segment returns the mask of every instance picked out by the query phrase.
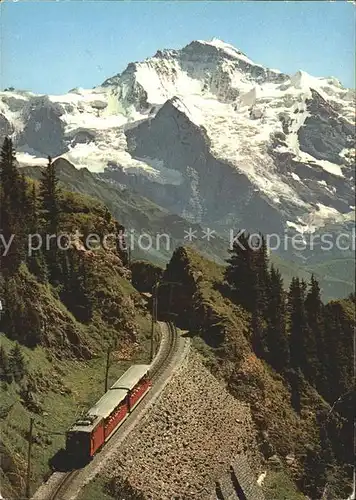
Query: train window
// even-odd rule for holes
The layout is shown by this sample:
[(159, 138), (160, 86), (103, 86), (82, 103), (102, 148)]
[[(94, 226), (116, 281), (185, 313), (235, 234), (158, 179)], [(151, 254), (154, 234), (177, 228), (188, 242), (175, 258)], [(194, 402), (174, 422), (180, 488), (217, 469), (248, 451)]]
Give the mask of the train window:
[(120, 403), (107, 418), (107, 422), (111, 422), (118, 414), (121, 410), (123, 406), (123, 404), (125, 403), (121, 402)]
[(67, 435), (67, 450), (70, 451), (76, 451), (80, 450), (85, 452), (86, 448), (88, 444), (88, 433), (78, 432), (68, 432)]

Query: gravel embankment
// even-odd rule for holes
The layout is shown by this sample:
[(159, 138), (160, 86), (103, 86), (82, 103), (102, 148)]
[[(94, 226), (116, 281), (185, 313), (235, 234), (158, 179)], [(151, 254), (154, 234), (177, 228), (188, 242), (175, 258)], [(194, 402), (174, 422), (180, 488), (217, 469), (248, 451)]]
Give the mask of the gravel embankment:
[(259, 460), (256, 453), (255, 431), (248, 406), (238, 402), (225, 390), (203, 365), (201, 356), (195, 351), (191, 350), (180, 369), (175, 373), (153, 408), (114, 454), (105, 468), (105, 475), (109, 478), (120, 476), (127, 479), (134, 488), (144, 493), (146, 498), (157, 500), (188, 499), (207, 499), (215, 487), (215, 481), (219, 480), (229, 469), (232, 462), (237, 456), (245, 457), (255, 470), (257, 478)]

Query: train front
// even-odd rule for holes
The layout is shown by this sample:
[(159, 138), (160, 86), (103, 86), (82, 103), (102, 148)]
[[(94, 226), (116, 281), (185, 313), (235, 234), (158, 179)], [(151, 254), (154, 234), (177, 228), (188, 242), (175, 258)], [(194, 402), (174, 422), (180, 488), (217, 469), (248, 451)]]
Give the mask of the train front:
[(71, 465), (74, 467), (86, 464), (91, 458), (91, 440), (93, 428), (95, 427), (94, 422), (92, 417), (88, 416), (77, 420), (73, 426), (66, 432), (66, 452)]

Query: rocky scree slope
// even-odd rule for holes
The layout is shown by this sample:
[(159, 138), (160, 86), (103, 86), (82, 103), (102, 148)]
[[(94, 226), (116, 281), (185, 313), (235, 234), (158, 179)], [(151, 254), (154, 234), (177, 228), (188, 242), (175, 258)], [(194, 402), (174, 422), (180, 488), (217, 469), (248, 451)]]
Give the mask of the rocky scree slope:
[[(230, 468), (232, 461), (244, 462), (245, 467), (251, 468), (251, 475), (258, 491), (257, 478), (261, 469), (261, 458), (257, 450), (255, 429), (248, 406), (234, 400), (204, 366), (201, 357), (195, 350), (191, 350), (164, 390), (152, 410), (147, 414), (112, 458), (105, 469), (104, 476), (105, 489), (114, 498), (126, 498), (128, 487), (143, 498), (162, 500), (181, 499), (200, 499), (205, 500), (215, 493), (215, 485)], [(82, 492), (82, 497), (88, 498), (91, 486)]]
[[(178, 248), (164, 272), (163, 281), (179, 282), (181, 286), (175, 286), (170, 300), (162, 290), (159, 294), (159, 307), (161, 311), (170, 311), (176, 313), (178, 327), (189, 330), (193, 338), (193, 345), (203, 354), (206, 365), (217, 378), (225, 382), (229, 392), (238, 400), (250, 405), (253, 420), (258, 430), (257, 440), (265, 461), (265, 469), (269, 478), (277, 462), (282, 472), (281, 488), (272, 487), (270, 499), (294, 498), (284, 489), (289, 477), (295, 481), (301, 491), (313, 493), (327, 482), (330, 498), (341, 498), (350, 484), (351, 445), (352, 421), (351, 417), (344, 418), (344, 410), (339, 414), (331, 413), (332, 402), (328, 403), (309, 382), (302, 378), (298, 388), (300, 406), (295, 404), (294, 383), (288, 371), (283, 376), (272, 369), (270, 365), (261, 358), (257, 357), (253, 349), (253, 335), (251, 327), (251, 315), (230, 300), (224, 285), (222, 268), (198, 255), (191, 247)], [(351, 334), (355, 322), (354, 305), (351, 299), (346, 301), (331, 302), (329, 306), (340, 310), (340, 318), (344, 313), (348, 327), (339, 331), (340, 338), (348, 339), (348, 345), (352, 345)], [(319, 456), (320, 449), (324, 453), (320, 463), (326, 465), (326, 471), (316, 475), (312, 456)], [(334, 360), (325, 362), (325, 370), (332, 369)], [(351, 367), (349, 363), (349, 389), (351, 389)], [(327, 425), (321, 422), (327, 414)], [(332, 449), (328, 456), (325, 452)], [(347, 389), (341, 389), (344, 394)]]
[(303, 233), (323, 227), (331, 221), (341, 223), (353, 218), (354, 208), (354, 91), (343, 87), (335, 78), (315, 78), (301, 71), (291, 76), (255, 63), (239, 50), (217, 39), (209, 41), (194, 41), (179, 50), (160, 50), (153, 56), (141, 62), (130, 63), (124, 71), (91, 90), (76, 88), (61, 96), (39, 96), (28, 92), (10, 91), (1, 92), (0, 111), (0, 130), (2, 135), (9, 133), (22, 153), (19, 157), (20, 165), (37, 164), (45, 155), (62, 156), (78, 167), (83, 166), (130, 186), (169, 210), (195, 222), (213, 226), (221, 231), (239, 227), (265, 232), (282, 232), (286, 229)]

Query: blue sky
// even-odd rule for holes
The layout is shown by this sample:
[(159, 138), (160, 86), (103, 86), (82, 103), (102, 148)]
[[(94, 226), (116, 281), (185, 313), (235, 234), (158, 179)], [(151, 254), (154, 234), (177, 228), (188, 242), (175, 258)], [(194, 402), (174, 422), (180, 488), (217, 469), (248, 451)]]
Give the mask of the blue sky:
[(316, 76), (336, 76), (345, 86), (354, 86), (355, 5), (344, 2), (305, 1), (293, 2), (203, 2), (135, 2), (106, 1), (86, 2), (80, 1), (38, 2), (22, 1), (0, 3), (1, 52), (0, 87), (12, 86), (41, 93), (63, 93), (76, 86), (92, 87), (101, 83), (107, 78), (123, 70), (129, 62), (140, 60), (152, 55), (160, 48), (180, 48), (195, 39), (209, 39), (218, 37), (240, 49), (256, 62), (289, 73), (302, 69)]

